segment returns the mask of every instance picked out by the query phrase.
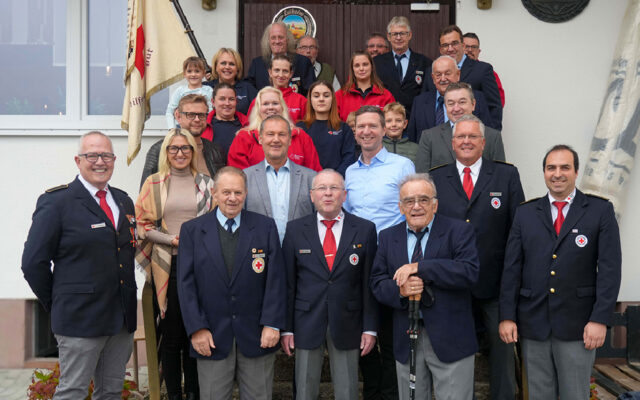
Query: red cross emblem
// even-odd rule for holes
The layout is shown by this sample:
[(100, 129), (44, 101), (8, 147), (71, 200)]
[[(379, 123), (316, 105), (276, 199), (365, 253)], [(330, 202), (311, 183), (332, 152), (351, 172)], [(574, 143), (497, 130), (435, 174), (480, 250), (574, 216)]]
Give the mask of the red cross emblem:
[(355, 266), (356, 265), (358, 264), (359, 260), (359, 256), (357, 254), (353, 253), (349, 258), (350, 263)]
[(499, 198), (497, 197), (493, 197), (491, 200), (491, 206), (495, 209), (499, 209), (501, 205), (501, 202)]
[(261, 258), (256, 258), (252, 263), (252, 267), (254, 271), (254, 272), (259, 273), (263, 272), (265, 264), (264, 260), (260, 257)]
[(578, 235), (575, 240), (576, 245), (579, 247), (584, 247), (587, 245), (588, 241), (587, 237), (584, 235)]

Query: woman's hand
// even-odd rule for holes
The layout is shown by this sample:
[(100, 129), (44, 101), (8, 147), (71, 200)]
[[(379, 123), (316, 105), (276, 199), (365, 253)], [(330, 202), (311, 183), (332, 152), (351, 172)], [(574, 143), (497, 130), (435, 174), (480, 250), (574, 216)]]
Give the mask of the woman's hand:
[(179, 235), (177, 235), (172, 239), (171, 244), (174, 247), (178, 247), (179, 245)]

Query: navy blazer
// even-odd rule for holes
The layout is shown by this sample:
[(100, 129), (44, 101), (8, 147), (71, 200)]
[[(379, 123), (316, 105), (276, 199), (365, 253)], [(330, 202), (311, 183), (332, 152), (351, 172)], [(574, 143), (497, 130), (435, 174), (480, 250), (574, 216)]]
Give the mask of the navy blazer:
[(432, 60), (425, 56), (412, 50), (410, 56), (407, 69), (402, 82), (398, 82), (396, 67), (396, 62), (392, 51), (379, 55), (373, 59), (378, 77), (381, 79), (386, 89), (388, 89), (396, 100), (405, 107), (408, 118), (411, 113), (414, 97), (420, 94), (426, 84), (425, 79), (429, 80), (430, 78)]
[[(234, 338), (238, 349), (245, 357), (257, 357), (276, 351), (278, 347), (264, 349), (260, 347), (262, 328), (268, 326), (282, 330), (285, 326), (286, 294), (286, 282), (284, 262), (275, 223), (272, 219), (246, 210), (242, 210), (235, 261), (230, 279), (222, 253), (219, 236), (216, 210), (184, 223), (181, 228), (177, 270), (178, 292), (184, 325), (189, 336), (201, 329), (208, 329), (212, 334), (215, 346), (210, 357), (204, 357), (191, 349), (191, 356), (195, 358), (224, 359), (229, 355)], [(257, 259), (263, 262), (263, 267), (254, 265)]]
[[(137, 305), (134, 269), (135, 239), (135, 214), (133, 202), (124, 191), (108, 186), (119, 209), (119, 217), (116, 228), (81, 182), (77, 178), (70, 184), (51, 189), (39, 197), (22, 257), (22, 269), (25, 278), (46, 310), (51, 312), (52, 331), (56, 334), (74, 337), (87, 337), (110, 336), (120, 333), (124, 325), (129, 333), (137, 328), (136, 316)], [(52, 272), (51, 262), (55, 265)]]
[[(472, 355), (477, 351), (477, 346), (471, 302), (471, 289), (478, 280), (479, 264), (473, 229), (469, 224), (436, 214), (428, 239), (424, 259), (418, 263), (418, 276), (432, 288), (435, 300), (431, 307), (426, 307), (422, 303), (420, 309), (423, 316), (424, 328), (429, 336), (434, 351), (441, 362), (450, 363)], [(392, 279), (396, 270), (409, 262), (407, 247), (407, 228), (406, 221), (381, 231), (379, 238), (379, 247), (373, 264), (371, 283), (373, 293), (379, 302), (393, 308), (393, 322), (394, 354), (397, 361), (404, 364), (408, 362), (409, 355), (408, 314), (408, 299), (400, 297), (399, 288)]]
[[(308, 58), (299, 54), (295, 54), (293, 64), (293, 75), (290, 84), (296, 92), (306, 96), (307, 91), (310, 86), (315, 80), (315, 76), (313, 66)], [(249, 82), (255, 87), (258, 91), (267, 86), (271, 86), (268, 70), (268, 66), (262, 57), (258, 56), (252, 60), (246, 79)]]
[(599, 197), (583, 194), (578, 189), (558, 236), (553, 226), (549, 201), (546, 195), (523, 204), (517, 210), (507, 244), (500, 298), (500, 320), (512, 320), (518, 324), (518, 332), (523, 337), (535, 340), (545, 340), (552, 336), (560, 340), (571, 341), (582, 340), (584, 327), (590, 321), (605, 324), (610, 323), (617, 299), (621, 276), (621, 250), (618, 226), (612, 203)]
[(503, 162), (494, 162), (484, 158), (470, 200), (463, 189), (456, 162), (429, 171), (436, 185), (439, 202), (438, 213), (470, 223), (474, 227), (480, 264), (480, 272), (478, 282), (472, 291), (474, 297), (482, 299), (498, 299), (506, 244), (516, 207), (525, 199), (517, 167)]
[[(416, 96), (414, 100), (412, 109), (417, 111), (410, 116), (406, 132), (409, 139), (418, 144), (423, 131), (432, 128), (436, 126), (436, 115), (435, 111), (436, 103), (436, 91), (428, 91)], [(473, 114), (477, 117), (487, 126), (494, 128), (496, 126), (491, 118), (484, 94), (478, 91), (473, 90), (474, 97), (476, 101), (475, 108)]]
[(370, 290), (369, 284), (371, 268), (377, 247), (377, 237), (375, 224), (345, 211), (342, 232), (331, 272), (328, 267), (318, 233), (316, 213), (288, 222), (283, 248), (287, 269), (287, 331), (294, 333), (296, 347), (309, 350), (317, 348), (325, 342), (325, 335), (328, 325), (336, 348), (346, 350), (359, 348), (363, 331), (378, 331), (378, 305)]

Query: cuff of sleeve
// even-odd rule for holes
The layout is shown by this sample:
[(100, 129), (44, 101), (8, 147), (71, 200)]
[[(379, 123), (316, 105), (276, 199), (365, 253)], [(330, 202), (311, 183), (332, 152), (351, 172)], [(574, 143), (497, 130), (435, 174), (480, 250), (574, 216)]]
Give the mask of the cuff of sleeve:
[(373, 331), (365, 331), (362, 333), (366, 334), (376, 337), (377, 337), (377, 332)]

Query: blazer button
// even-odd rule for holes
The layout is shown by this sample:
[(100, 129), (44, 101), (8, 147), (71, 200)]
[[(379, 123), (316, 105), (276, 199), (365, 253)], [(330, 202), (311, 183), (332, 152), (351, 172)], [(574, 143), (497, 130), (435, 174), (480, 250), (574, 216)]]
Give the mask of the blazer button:
[(466, 222), (469, 223), (470, 221), (470, 219), (466, 219)]
[(556, 272), (552, 270), (551, 273), (550, 271), (551, 276), (555, 276), (556, 274)]
[(121, 268), (123, 268), (123, 265), (121, 264), (118, 266)]
[(120, 284), (123, 284), (124, 283), (123, 280), (120, 280)]
[(550, 293), (553, 293), (551, 294), (555, 293), (555, 289), (554, 288), (550, 288)]
[(120, 252), (121, 248), (120, 250), (120, 246), (119, 248), (118, 246), (117, 251)]
[(553, 254), (552, 257), (552, 259), (555, 259), (553, 260), (557, 259), (557, 255), (555, 254)]

